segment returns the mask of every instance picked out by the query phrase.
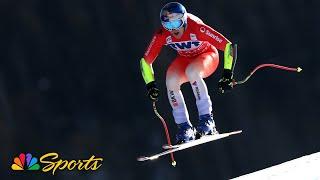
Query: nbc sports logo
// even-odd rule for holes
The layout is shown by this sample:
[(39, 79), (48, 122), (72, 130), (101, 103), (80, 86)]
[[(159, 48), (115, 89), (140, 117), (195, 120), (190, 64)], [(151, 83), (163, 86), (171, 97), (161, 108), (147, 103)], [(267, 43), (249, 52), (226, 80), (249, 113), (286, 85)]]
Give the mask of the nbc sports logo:
[(29, 153), (26, 154), (22, 153), (19, 156), (14, 158), (14, 162), (11, 166), (11, 169), (16, 171), (17, 170), (38, 170), (40, 169), (40, 165), (38, 163), (38, 159), (35, 157), (31, 157), (33, 156)]
[[(52, 172), (53, 176), (57, 170), (62, 170), (66, 169), (70, 171), (72, 170), (85, 171), (95, 171), (101, 167), (102, 165), (103, 158), (98, 158), (93, 155), (88, 159), (70, 160), (59, 159), (59, 154), (54, 152), (53, 152), (42, 155), (39, 159), (38, 163), (38, 158), (34, 157), (29, 153), (26, 154), (22, 153), (17, 157), (14, 158), (13, 162), (15, 162), (11, 165), (11, 169), (15, 171), (21, 171), (28, 170), (35, 171), (39, 170), (43, 172)], [(42, 164), (42, 169), (40, 169), (40, 165), (38, 164)]]

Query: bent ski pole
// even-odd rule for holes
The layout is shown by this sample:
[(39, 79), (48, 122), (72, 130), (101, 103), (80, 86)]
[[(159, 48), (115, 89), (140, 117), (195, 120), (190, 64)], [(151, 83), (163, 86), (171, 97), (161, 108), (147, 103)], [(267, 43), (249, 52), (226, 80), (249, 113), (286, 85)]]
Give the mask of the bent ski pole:
[(275, 64), (263, 64), (259, 65), (253, 69), (247, 77), (242, 80), (238, 81), (234, 81), (233, 84), (233, 85), (237, 85), (246, 83), (254, 73), (258, 70), (262, 68), (268, 67), (270, 68), (274, 68), (282, 70), (289, 71), (298, 72), (298, 73), (302, 71), (303, 70), (299, 67), (295, 68), (284, 66), (279, 65)]
[[(165, 130), (165, 132), (167, 140), (168, 145), (172, 146), (171, 145), (170, 135), (165, 121), (163, 117), (159, 114), (157, 110), (156, 104), (157, 103), (153, 102), (153, 108), (154, 112), (159, 119), (160, 119)], [(173, 153), (170, 153), (171, 158), (171, 162), (172, 166), (176, 167), (174, 166), (176, 166), (176, 161), (175, 161)]]
[[(259, 65), (252, 70), (248, 76), (242, 80), (238, 81), (235, 80), (232, 82), (233, 86), (246, 83), (256, 71), (262, 68), (268, 67), (270, 68), (274, 68), (282, 70), (289, 71), (298, 72), (298, 73), (302, 71), (302, 68), (299, 67), (295, 68), (285, 66), (274, 64), (262, 64), (260, 65)], [(233, 49), (233, 53), (234, 61), (232, 69), (232, 74), (234, 71), (237, 60), (237, 44), (234, 44)]]

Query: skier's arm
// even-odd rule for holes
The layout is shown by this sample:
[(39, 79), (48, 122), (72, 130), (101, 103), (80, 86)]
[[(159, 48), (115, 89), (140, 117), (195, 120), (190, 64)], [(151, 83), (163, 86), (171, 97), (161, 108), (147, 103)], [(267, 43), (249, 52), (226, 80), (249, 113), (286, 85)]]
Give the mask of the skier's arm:
[(201, 36), (201, 38), (203, 38), (218, 49), (222, 51), (224, 51), (224, 68), (222, 78), (220, 79), (218, 84), (220, 92), (223, 93), (226, 91), (231, 90), (233, 87), (233, 83), (232, 85), (233, 79), (233, 74), (232, 69), (234, 57), (233, 53), (233, 44), (226, 38), (221, 34), (209, 26), (202, 23), (199, 29)]
[(198, 29), (200, 36), (201, 34), (200, 38), (207, 41), (218, 49), (222, 51), (224, 51), (226, 47), (227, 43), (231, 43), (229, 40), (220, 33), (209, 26), (205, 24), (199, 24), (200, 28)]
[(158, 97), (159, 90), (156, 86), (154, 75), (154, 70), (153, 72), (152, 64), (155, 60), (160, 52), (164, 43), (164, 37), (162, 32), (162, 28), (156, 32), (151, 41), (145, 53), (143, 58), (141, 58), (140, 63), (140, 67), (142, 75), (143, 78), (146, 84), (147, 89), (149, 98), (154, 101), (156, 101)]
[(232, 47), (232, 43), (225, 37), (220, 33), (209, 26), (203, 23), (199, 23), (200, 27), (198, 30), (200, 35), (201, 35), (200, 38), (207, 41), (218, 49), (222, 51), (224, 51), (224, 69), (231, 70), (232, 68), (233, 60)]
[(146, 84), (147, 84), (155, 80), (154, 76), (154, 72), (152, 66), (152, 64), (150, 64), (144, 59), (146, 58), (141, 58), (140, 63), (140, 67), (143, 78)]
[(224, 52), (224, 68), (225, 70), (229, 70), (231, 71), (233, 64), (234, 57), (233, 46), (231, 43), (232, 42), (228, 42), (225, 47)]
[(232, 65), (233, 67), (234, 53), (233, 46), (231, 43), (227, 43), (225, 48), (224, 55), (224, 68), (222, 77), (219, 81), (218, 85), (219, 89), (220, 92), (223, 93), (232, 89), (233, 87), (233, 80), (234, 82), (233, 76)]
[(162, 33), (162, 29), (159, 29), (154, 35), (150, 43), (149, 44), (147, 49), (144, 54), (143, 58), (141, 58), (140, 63), (140, 67), (143, 78), (146, 84), (147, 84), (155, 80), (154, 77), (154, 72), (152, 66), (152, 64), (155, 60), (159, 54), (164, 44), (164, 37)]

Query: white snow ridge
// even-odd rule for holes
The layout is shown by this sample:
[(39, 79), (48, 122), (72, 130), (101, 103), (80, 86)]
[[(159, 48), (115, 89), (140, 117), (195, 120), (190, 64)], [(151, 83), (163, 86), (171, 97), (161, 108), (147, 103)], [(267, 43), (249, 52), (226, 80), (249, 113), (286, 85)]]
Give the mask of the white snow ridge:
[(235, 180), (320, 180), (320, 152), (318, 152), (313, 154), (304, 156), (290, 161), (285, 162), (281, 164), (277, 165), (261, 170), (245, 175), (232, 179)]

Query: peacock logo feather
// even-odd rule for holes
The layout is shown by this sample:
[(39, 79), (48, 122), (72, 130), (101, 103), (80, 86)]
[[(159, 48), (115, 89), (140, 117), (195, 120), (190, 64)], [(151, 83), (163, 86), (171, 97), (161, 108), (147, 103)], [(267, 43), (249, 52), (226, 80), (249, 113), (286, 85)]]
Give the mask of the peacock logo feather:
[(19, 156), (14, 158), (14, 163), (11, 165), (11, 169), (14, 170), (38, 170), (40, 169), (40, 165), (38, 163), (38, 159), (35, 157), (31, 157), (33, 156), (29, 153), (26, 154), (22, 153)]

